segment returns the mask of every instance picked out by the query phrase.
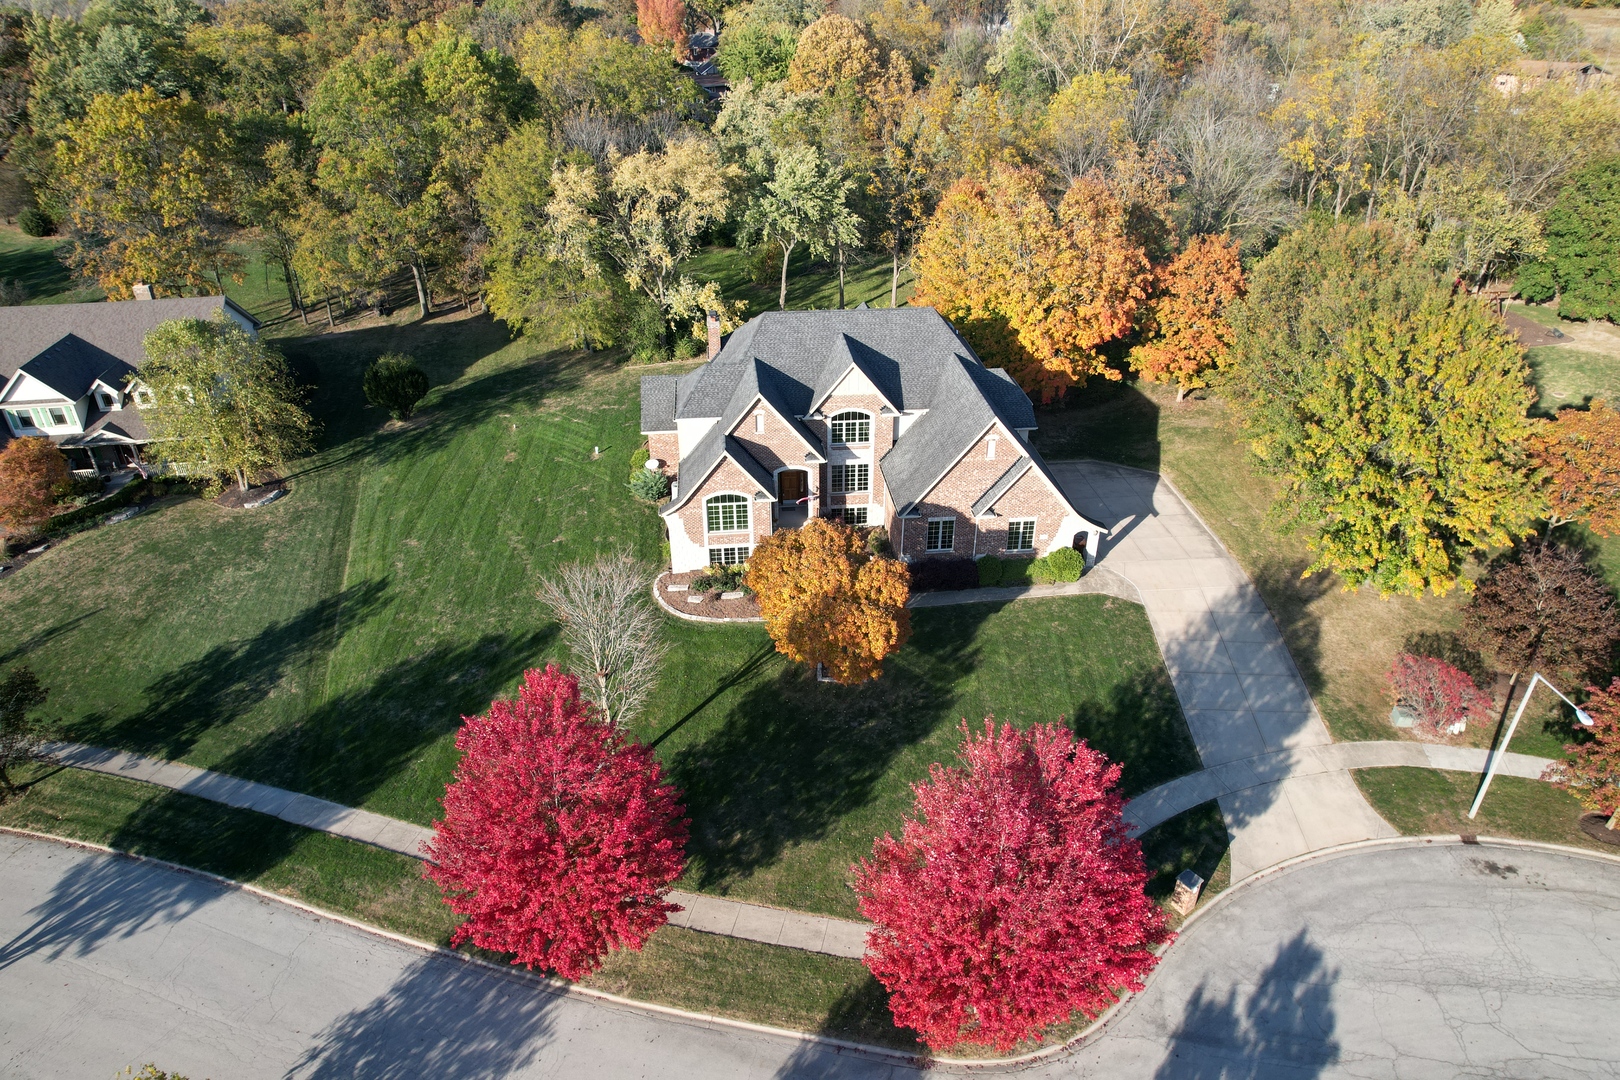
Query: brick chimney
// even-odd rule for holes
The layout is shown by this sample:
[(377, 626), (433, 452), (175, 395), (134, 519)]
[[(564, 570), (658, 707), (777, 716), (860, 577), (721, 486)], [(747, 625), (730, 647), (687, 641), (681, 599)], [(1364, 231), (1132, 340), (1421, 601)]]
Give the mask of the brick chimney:
[(721, 350), (722, 340), (720, 317), (717, 312), (709, 311), (706, 318), (707, 336), (707, 360), (713, 360)]
[(140, 301), (149, 301), (155, 298), (153, 287), (144, 283), (136, 283), (132, 285), (133, 299)]

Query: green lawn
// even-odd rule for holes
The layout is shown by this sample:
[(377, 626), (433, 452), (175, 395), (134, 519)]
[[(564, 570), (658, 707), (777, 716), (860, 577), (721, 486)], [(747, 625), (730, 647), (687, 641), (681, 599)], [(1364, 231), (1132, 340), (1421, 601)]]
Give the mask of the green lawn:
[[(45, 716), (66, 737), (175, 759), (428, 824), (453, 766), (457, 720), (513, 688), (523, 668), (559, 657), (554, 628), (534, 591), (555, 565), (623, 545), (654, 560), (662, 535), (654, 510), (633, 501), (624, 484), (638, 437), (638, 370), (609, 356), (553, 353), (482, 318), (445, 318), (285, 341), (326, 427), (321, 453), (291, 471), (292, 495), (259, 511), (230, 511), (194, 498), (174, 498), (133, 520), (73, 537), (0, 584), (16, 636), (0, 662), (26, 657), (53, 692)], [(807, 910), (853, 914), (845, 870), (885, 830), (899, 829), (911, 782), (954, 751), (957, 721), (993, 714), (1021, 724), (1064, 718), (1124, 766), (1129, 793), (1196, 768), (1198, 763), (1141, 609), (1103, 596), (919, 611), (914, 638), (877, 683), (856, 690), (818, 684), (775, 655), (759, 626), (701, 626), (670, 619), (671, 658), (655, 705), (637, 725), (687, 792), (695, 826), (689, 886)], [(365, 361), (389, 349), (414, 353), (436, 383), (419, 416), (402, 426), (359, 404), (358, 374)]]
[(1359, 770), (1352, 774), (1363, 793), (1383, 818), (1404, 835), (1474, 835), (1504, 837), (1583, 847), (1620, 855), (1620, 850), (1591, 839), (1577, 827), (1583, 809), (1573, 795), (1540, 780), (1498, 776), (1493, 781), (1476, 818), (1469, 820), (1466, 815), (1478, 788), (1478, 774), (1401, 767)]
[(1540, 393), (1535, 412), (1548, 416), (1565, 406), (1584, 406), (1592, 397), (1620, 403), (1620, 357), (1564, 345), (1552, 345), (1528, 349), (1527, 354)]
[[(779, 288), (773, 271), (768, 284), (755, 284), (749, 269), (747, 252), (737, 248), (710, 247), (683, 265), (683, 271), (698, 281), (717, 281), (727, 299), (745, 299), (750, 315), (778, 308)], [(838, 306), (836, 265), (814, 262), (802, 244), (789, 264), (788, 309), (832, 309)], [(869, 255), (859, 263), (852, 257), (845, 270), (845, 307), (853, 308), (864, 302), (873, 307), (889, 307), (892, 265), (886, 257)], [(898, 305), (906, 305), (914, 289), (914, 275), (903, 266), (899, 273)]]
[(105, 298), (105, 293), (98, 287), (75, 282), (70, 271), (56, 255), (56, 249), (65, 242), (61, 237), (30, 238), (14, 226), (0, 224), (0, 280), (17, 280), (23, 285), (27, 293), (25, 303), (34, 304), (96, 301)]

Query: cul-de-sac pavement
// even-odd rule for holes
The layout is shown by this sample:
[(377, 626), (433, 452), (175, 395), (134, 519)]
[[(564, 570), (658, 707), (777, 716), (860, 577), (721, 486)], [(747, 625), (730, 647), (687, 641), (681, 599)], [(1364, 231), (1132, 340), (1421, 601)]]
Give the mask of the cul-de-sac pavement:
[[(931, 1070), (919, 1063), (555, 991), (529, 978), (411, 946), (183, 871), (40, 840), (0, 835), (0, 996), (8, 1003), (0, 1063), (7, 1075), (46, 1078), (107, 1076), (128, 1057), (180, 1060), (215, 1080), (290, 1077), (906, 1077)], [(1142, 992), (1078, 1046), (1016, 1069), (1029, 1075), (1108, 1078), (1613, 1076), (1620, 1067), (1620, 867), (1598, 858), (1515, 845), (1396, 841), (1306, 860), (1232, 891), (1188, 927)]]

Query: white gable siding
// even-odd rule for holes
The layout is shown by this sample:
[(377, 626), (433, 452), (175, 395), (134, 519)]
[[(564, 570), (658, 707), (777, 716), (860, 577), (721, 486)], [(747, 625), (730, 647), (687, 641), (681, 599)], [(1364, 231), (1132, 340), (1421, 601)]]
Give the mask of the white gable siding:
[(14, 402), (38, 402), (56, 404), (66, 404), (70, 401), (57, 391), (34, 378), (26, 372), (18, 372), (16, 378), (8, 389), (2, 400), (7, 403)]

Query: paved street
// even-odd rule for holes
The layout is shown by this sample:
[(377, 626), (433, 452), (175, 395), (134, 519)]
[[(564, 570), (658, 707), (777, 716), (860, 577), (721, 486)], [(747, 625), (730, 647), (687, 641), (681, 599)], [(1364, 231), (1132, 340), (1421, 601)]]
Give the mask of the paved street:
[(1305, 751), (1332, 742), (1265, 603), (1240, 566), (1171, 487), (1156, 474), (1096, 461), (1052, 462), (1052, 471), (1078, 510), (1111, 529), (1102, 544), (1098, 564), (1127, 578), (1139, 591), (1205, 769), (1227, 773), (1223, 787), (1237, 790), (1218, 799), (1231, 839), (1233, 880), (1309, 851), (1396, 834), (1365, 801), (1346, 770), (1272, 776), (1252, 766), (1281, 751)]
[[(866, 1078), (916, 1076), (910, 1069), (758, 1034), (547, 993), (522, 979), (444, 959), (187, 874), (0, 833), (0, 1074), (31, 1078), (108, 1078), (125, 1066), (151, 1060), (200, 1080), (253, 1080), (281, 1077), (813, 1077)], [(1260, 880), (1194, 924), (1138, 999), (1094, 1043), (1030, 1070), (1042, 1076), (1129, 1078), (1301, 1077), (1615, 1076), (1620, 1043), (1620, 865), (1518, 848), (1449, 845), (1379, 849), (1318, 861)]]

